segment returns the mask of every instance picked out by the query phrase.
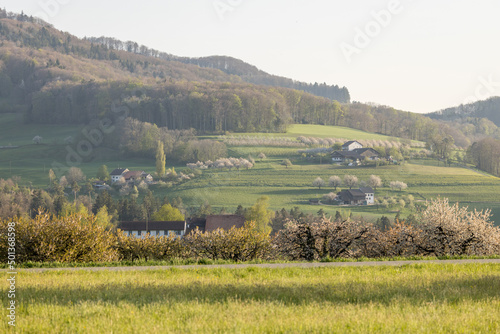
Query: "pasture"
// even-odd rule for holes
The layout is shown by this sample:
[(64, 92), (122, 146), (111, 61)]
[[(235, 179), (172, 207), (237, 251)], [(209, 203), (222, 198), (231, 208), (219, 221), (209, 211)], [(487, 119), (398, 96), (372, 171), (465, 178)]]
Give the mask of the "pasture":
[[(298, 148), (265, 146), (228, 146), (228, 156), (247, 158), (251, 154), (256, 160), (255, 167), (249, 170), (205, 170), (202, 175), (172, 187), (151, 187), (157, 197), (181, 197), (187, 206), (198, 206), (207, 202), (214, 208), (234, 211), (238, 205), (250, 206), (262, 195), (270, 196), (270, 208), (274, 210), (289, 209), (298, 206), (305, 212), (315, 213), (322, 209), (328, 214), (334, 215), (337, 210), (363, 216), (370, 220), (386, 215), (396, 215), (395, 210), (375, 207), (359, 207), (317, 206), (308, 204), (310, 199), (318, 199), (335, 189), (328, 187), (320, 189), (312, 187), (312, 182), (317, 176), (328, 182), (329, 176), (336, 175), (342, 177), (347, 174), (356, 175), (360, 181), (366, 181), (372, 174), (380, 176), (384, 182), (384, 186), (376, 190), (376, 198), (390, 197), (407, 194), (413, 195), (417, 201), (424, 201), (439, 196), (449, 198), (451, 202), (457, 201), (472, 208), (491, 208), (494, 215), (500, 221), (500, 179), (464, 168), (438, 166), (434, 160), (415, 160), (400, 166), (383, 166), (376, 168), (355, 168), (332, 165), (326, 156), (322, 164), (304, 159), (298, 153)], [(22, 123), (22, 119), (13, 114), (0, 114), (0, 146), (17, 145), (21, 147), (10, 149), (0, 149), (0, 178), (21, 177), (20, 184), (24, 186), (45, 187), (48, 183), (48, 172), (54, 163), (65, 164), (68, 152), (64, 140), (70, 136), (76, 138), (83, 128), (75, 126), (31, 125)], [(119, 167), (143, 170), (150, 173), (155, 171), (155, 159), (123, 158), (118, 151), (100, 147), (94, 150), (92, 160), (78, 165), (89, 178), (94, 177), (100, 165), (106, 164), (109, 170)], [(394, 138), (347, 128), (313, 125), (292, 125), (287, 134), (247, 134), (253, 136), (287, 136), (342, 137), (348, 139), (369, 139), (394, 140)], [(389, 183), (396, 180), (408, 183), (408, 189), (400, 193), (387, 187)], [(167, 168), (174, 166), (178, 172), (184, 170), (186, 165), (167, 161)], [(293, 164), (292, 168), (286, 168), (279, 163), (287, 157)], [(43, 137), (42, 144), (36, 145), (31, 141), (36, 134)], [(268, 159), (261, 160), (256, 157), (262, 152)], [(407, 215), (411, 212), (404, 208), (402, 215)]]
[[(30, 333), (174, 333), (294, 333), (303, 332), (326, 333), (338, 332), (361, 333), (465, 333), (500, 332), (500, 264), (418, 264), (395, 267), (290, 268), (274, 269), (257, 268), (233, 269), (204, 268), (185, 270), (181, 269), (136, 271), (54, 271), (39, 273), (20, 271), (17, 284), (17, 332)], [(2, 305), (6, 305), (7, 287), (3, 284), (1, 292)], [(4, 315), (0, 331), (6, 333), (10, 332)]]

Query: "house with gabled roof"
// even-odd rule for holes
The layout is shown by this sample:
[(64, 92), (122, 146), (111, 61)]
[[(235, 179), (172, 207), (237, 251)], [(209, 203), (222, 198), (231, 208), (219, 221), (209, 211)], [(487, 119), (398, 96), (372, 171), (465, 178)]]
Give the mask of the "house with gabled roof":
[(154, 180), (153, 179), (152, 175), (143, 171), (131, 171), (128, 169), (120, 169), (120, 168), (113, 170), (110, 174), (112, 184), (123, 178), (125, 182), (133, 182), (137, 180), (143, 180), (147, 182), (151, 182)]
[(342, 145), (342, 151), (352, 151), (356, 149), (363, 148), (363, 145), (360, 143), (356, 141), (348, 141)]
[(340, 204), (349, 205), (370, 205), (374, 204), (374, 190), (370, 187), (362, 187), (358, 189), (353, 189), (343, 190), (337, 194), (337, 198)]
[(364, 160), (378, 160), (380, 156), (378, 152), (372, 148), (363, 148), (359, 142), (355, 141), (350, 141), (345, 143), (342, 147), (342, 151), (334, 151), (331, 156), (333, 162), (339, 162), (343, 163), (350, 162), (357, 164)]
[(369, 187), (360, 187), (359, 190), (365, 194), (365, 198), (366, 202), (367, 205), (371, 205), (374, 204), (374, 192), (373, 188)]
[(358, 189), (349, 189), (347, 190), (343, 190), (337, 194), (339, 200), (341, 204), (348, 205), (361, 205), (365, 204), (365, 201), (366, 195)]
[(116, 168), (118, 169), (114, 169), (110, 174), (112, 184), (113, 183), (117, 182), (125, 173), (129, 172), (129, 170), (125, 168)]

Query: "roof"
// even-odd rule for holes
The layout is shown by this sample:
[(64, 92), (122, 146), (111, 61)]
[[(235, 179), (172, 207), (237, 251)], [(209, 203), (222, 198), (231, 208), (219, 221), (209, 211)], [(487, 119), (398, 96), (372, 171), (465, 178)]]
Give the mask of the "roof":
[(213, 215), (211, 216), (207, 216), (206, 220), (205, 231), (207, 232), (211, 232), (219, 228), (227, 230), (231, 229), (233, 227), (240, 228), (244, 226), (245, 220), (244, 216), (238, 215)]
[(140, 178), (142, 175), (143, 171), (126, 171), (122, 176), (127, 180), (131, 178)]
[(116, 175), (121, 175), (125, 172), (129, 170), (127, 169), (122, 169), (118, 168), (120, 169), (114, 169), (110, 174), (111, 176)]
[(205, 232), (206, 220), (205, 218), (190, 218), (192, 219), (188, 219), (186, 223), (187, 225), (186, 230), (186, 234), (188, 234), (193, 231), (197, 228), (202, 232)]
[(352, 151), (336, 151), (332, 153), (332, 156), (337, 155), (337, 156), (348, 157), (356, 157), (361, 156), (354, 150)]
[(364, 193), (366, 194), (370, 193), (374, 193), (374, 190), (370, 187), (360, 187), (360, 189), (359, 190)]
[(331, 156), (334, 157), (341, 157), (345, 159), (346, 158), (357, 160), (362, 160), (360, 159), (364, 158), (354, 151), (334, 151)]
[(373, 155), (377, 155), (378, 157), (379, 153), (377, 151), (372, 148), (358, 148), (360, 149), (355, 149), (352, 151), (350, 152), (356, 152), (356, 153), (361, 155), (362, 154), (368, 152), (372, 153)]
[(360, 145), (362, 144), (357, 141), (349, 141), (345, 143), (342, 145), (342, 147), (347, 146), (349, 146), (354, 143), (358, 143)]
[(347, 190), (343, 190), (337, 194), (344, 201), (358, 201), (365, 200), (366, 196), (363, 192), (357, 189), (351, 190), (352, 189)]
[(146, 224), (148, 229), (149, 230), (165, 230), (184, 231), (186, 227), (186, 221), (148, 221), (150, 222), (142, 221), (123, 221), (118, 223), (118, 228), (124, 231), (139, 230), (146, 230)]

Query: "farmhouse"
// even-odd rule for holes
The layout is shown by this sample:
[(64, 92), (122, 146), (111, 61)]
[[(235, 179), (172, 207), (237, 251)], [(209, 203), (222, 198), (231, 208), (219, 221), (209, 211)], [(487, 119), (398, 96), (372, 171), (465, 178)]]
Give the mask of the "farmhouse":
[(145, 237), (148, 233), (152, 236), (174, 236), (181, 237), (197, 229), (198, 229), (202, 232), (212, 232), (219, 228), (226, 230), (233, 228), (231, 227), (239, 228), (243, 227), (245, 222), (245, 217), (238, 215), (212, 215), (205, 218), (195, 218), (184, 221), (152, 221), (148, 222), (144, 221), (123, 221), (118, 224), (118, 228), (123, 231), (124, 234), (128, 236)]
[(341, 203), (341, 204), (350, 205), (361, 205), (365, 204), (366, 195), (358, 189), (353, 189), (355, 190), (342, 190), (342, 191), (338, 193), (338, 198)]
[(114, 169), (110, 174), (112, 184), (118, 181), (122, 178), (127, 182), (133, 182), (139, 180), (143, 180), (147, 182), (152, 182), (153, 178), (150, 174), (143, 171), (131, 171), (128, 169)]
[(356, 149), (363, 148), (362, 144), (356, 141), (348, 141), (342, 145), (342, 151), (352, 151)]
[(343, 190), (336, 195), (341, 204), (350, 205), (370, 205), (374, 204), (374, 190), (370, 187), (363, 187), (359, 189), (347, 190)]
[(365, 198), (367, 206), (368, 205), (373, 205), (374, 203), (374, 190), (370, 187), (361, 187), (359, 190), (365, 194)]
[(378, 160), (380, 157), (379, 153), (375, 150), (371, 148), (363, 148), (361, 144), (356, 141), (351, 141), (345, 143), (342, 147), (342, 151), (334, 151), (331, 156), (333, 162), (343, 162), (341, 163), (352, 162), (358, 164), (362, 161), (367, 160)]
[(129, 170), (125, 168), (126, 169), (122, 169), (118, 168), (119, 169), (115, 169), (110, 173), (111, 181), (112, 183), (117, 182), (122, 177), (124, 173), (129, 172)]

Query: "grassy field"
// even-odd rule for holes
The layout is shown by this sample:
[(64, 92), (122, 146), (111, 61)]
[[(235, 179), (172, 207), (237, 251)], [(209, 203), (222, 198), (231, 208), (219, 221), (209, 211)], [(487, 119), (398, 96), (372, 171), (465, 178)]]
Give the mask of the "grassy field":
[[(247, 147), (229, 146), (228, 150), (229, 156), (244, 157), (251, 155), (255, 158), (263, 151), (269, 159), (258, 161), (252, 170), (230, 171), (204, 171), (202, 176), (170, 188), (153, 188), (156, 197), (182, 197), (186, 205), (197, 206), (207, 202), (217, 209), (224, 208), (232, 212), (239, 205), (250, 206), (262, 195), (269, 195), (271, 208), (276, 210), (298, 206), (304, 211), (314, 213), (322, 209), (328, 214), (335, 214), (339, 207), (309, 205), (309, 199), (321, 199), (323, 195), (332, 191), (329, 187), (320, 190), (311, 186), (313, 180), (318, 176), (327, 181), (330, 176), (352, 174), (366, 181), (371, 174), (379, 175), (387, 185), (391, 181), (399, 180), (408, 183), (409, 189), (401, 194), (411, 194), (418, 200), (431, 199), (438, 196), (447, 197), (452, 201), (457, 201), (472, 208), (491, 208), (500, 226), (500, 179), (463, 168), (438, 166), (435, 160), (416, 160), (401, 166), (387, 166), (376, 168), (347, 168), (328, 164), (326, 160), (322, 165), (301, 159), (297, 148), (275, 147)], [(24, 125), (21, 118), (10, 114), (0, 114), (0, 146), (19, 145), (17, 149), (0, 149), (0, 178), (21, 177), (21, 185), (39, 187), (45, 187), (48, 182), (48, 172), (54, 162), (65, 164), (67, 151), (63, 140), (69, 136), (76, 137), (82, 128), (74, 126)], [(119, 167), (143, 170), (153, 173), (155, 169), (155, 159), (123, 159), (117, 151), (101, 148), (95, 150), (95, 155), (92, 161), (78, 165), (88, 177), (94, 177), (100, 165), (106, 164), (110, 170)], [(388, 137), (346, 128), (315, 125), (293, 125), (287, 135), (295, 137), (299, 135), (322, 137), (343, 137), (347, 139), (394, 139)], [(351, 213), (373, 220), (384, 215), (395, 215), (395, 211), (372, 207), (342, 208), (346, 214)], [(401, 195), (386, 187), (377, 189), (376, 198)], [(294, 166), (287, 169), (280, 165), (281, 160), (286, 158), (292, 160)], [(43, 136), (43, 144), (33, 145), (32, 138), (37, 135)], [(167, 163), (168, 167), (175, 166), (177, 171), (183, 170), (185, 165)], [(403, 210), (403, 216), (409, 214), (408, 210)]]
[[(334, 191), (330, 186), (320, 189), (312, 186), (313, 180), (318, 176), (327, 181), (330, 176), (335, 175), (342, 177), (347, 174), (356, 175), (360, 181), (366, 181), (371, 174), (379, 175), (387, 185), (376, 190), (376, 197), (381, 198), (412, 194), (416, 200), (429, 200), (438, 196), (449, 198), (452, 202), (456, 201), (465, 203), (472, 208), (492, 208), (496, 217), (500, 217), (500, 179), (483, 175), (465, 168), (449, 167), (437, 167), (421, 165), (407, 164), (400, 166), (386, 166), (375, 168), (348, 168), (326, 164), (304, 164), (299, 161), (289, 169), (279, 164), (279, 159), (268, 159), (262, 162), (258, 161), (253, 169), (237, 171), (218, 171), (212, 170), (204, 171), (203, 175), (187, 182), (167, 189), (156, 189), (156, 193), (171, 197), (181, 196), (185, 200), (185, 204), (197, 206), (207, 201), (214, 207), (234, 210), (238, 204), (251, 205), (260, 196), (265, 195), (270, 197), (270, 207), (274, 210), (299, 206), (303, 211), (315, 213), (322, 208), (328, 214), (333, 214), (341, 208), (337, 206), (318, 206), (309, 204), (309, 199), (321, 199), (324, 194)], [(362, 206), (358, 207), (342, 207), (345, 213), (349, 211), (356, 215), (362, 215), (366, 218), (373, 219), (390, 214), (382, 208)], [(397, 180), (408, 183), (408, 189), (402, 192), (394, 191), (387, 187), (388, 183)]]
[[(160, 270), (115, 272), (60, 271), (39, 273), (21, 272), (18, 277), (17, 310), (17, 332), (22, 333), (265, 333), (333, 333), (337, 332), (360, 333), (492, 333), (500, 331), (500, 265), (488, 264), (447, 265), (437, 264), (421, 264), (398, 267), (370, 267), (265, 269), (261, 268), (233, 269)], [(10, 332), (4, 315), (0, 330), (3, 334)], [(1, 297), (2, 305), (6, 305), (6, 286), (2, 285)]]
[(345, 127), (335, 126), (316, 125), (308, 124), (294, 124), (289, 127), (287, 131), (286, 135), (296, 137), (301, 136), (305, 136), (327, 138), (342, 138), (350, 140), (394, 140), (395, 138), (384, 135), (376, 134), (354, 129)]

